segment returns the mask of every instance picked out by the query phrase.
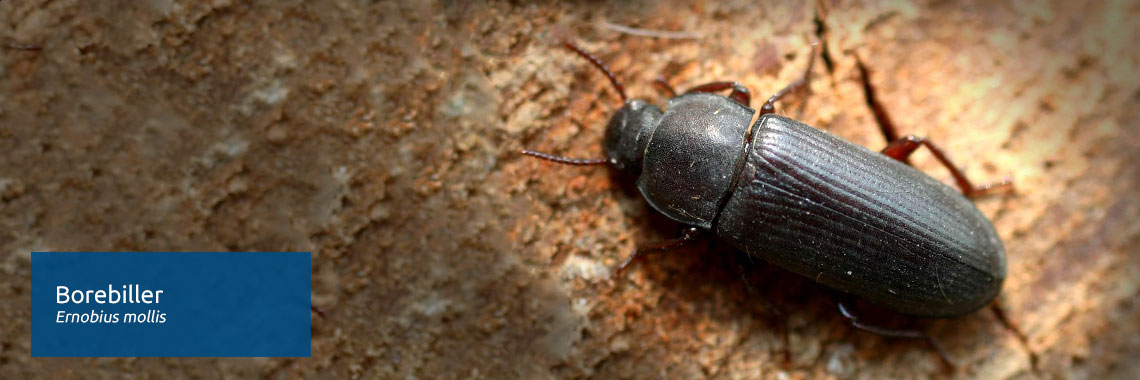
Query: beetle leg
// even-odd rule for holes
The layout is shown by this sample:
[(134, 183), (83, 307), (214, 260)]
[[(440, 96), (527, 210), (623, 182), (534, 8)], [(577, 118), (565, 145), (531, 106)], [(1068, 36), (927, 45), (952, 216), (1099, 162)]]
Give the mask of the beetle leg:
[(655, 78), (653, 83), (661, 90), (666, 93), (669, 98), (676, 97), (677, 93), (675, 89), (671, 86), (663, 76), (659, 76)]
[(650, 254), (670, 251), (674, 249), (690, 243), (696, 240), (700, 237), (700, 230), (695, 227), (689, 227), (684, 231), (680, 237), (664, 241), (648, 247), (639, 248), (618, 267), (616, 272), (619, 274), (624, 272), (633, 261)]
[(971, 183), (965, 175), (963, 171), (953, 164), (945, 153), (936, 145), (927, 139), (910, 135), (900, 138), (894, 125), (885, 109), (878, 99), (870, 78), (871, 73), (858, 54), (854, 53), (858, 70), (860, 74), (866, 102), (870, 108), (881, 131), (888, 142), (888, 146), (883, 149), (882, 153), (909, 165), (908, 156), (921, 145), (925, 145), (932, 152), (936, 159), (949, 169), (959, 188), (966, 197), (971, 198), (979, 196), (1001, 189), (1009, 188), (1012, 184), (1012, 179), (1008, 176), (998, 183), (987, 183), (976, 186)]
[[(788, 369), (791, 364), (790, 335), (787, 313), (781, 306), (769, 301), (764, 297), (760, 296), (758, 291), (751, 278), (757, 271), (755, 268), (756, 264), (753, 260), (753, 256), (746, 251), (742, 252), (738, 252), (742, 258), (738, 258), (736, 268), (741, 279), (750, 295), (754, 296), (756, 302), (762, 303), (770, 312), (772, 318), (778, 321), (782, 343), (781, 355), (783, 358), (783, 366)], [(763, 265), (773, 265), (764, 261)]]
[(842, 300), (837, 303), (840, 312), (842, 316), (849, 320), (852, 326), (858, 329), (878, 335), (882, 336), (895, 338), (924, 339), (936, 350), (945, 364), (953, 368), (955, 365), (948, 353), (939, 341), (932, 336), (920, 330), (900, 330), (865, 324), (859, 321), (859, 317), (853, 312), (853, 308), (847, 306)]
[(721, 81), (708, 83), (695, 87), (685, 92), (686, 93), (710, 93), (720, 91), (731, 88), (732, 90), (729, 98), (746, 107), (750, 106), (751, 95), (749, 90), (744, 86), (738, 82), (732, 81)]
[(774, 103), (778, 101), (790, 93), (801, 88), (811, 89), (807, 86), (811, 78), (811, 74), (814, 64), (816, 54), (820, 44), (818, 41), (812, 42), (812, 49), (809, 58), (808, 64), (802, 76), (797, 80), (788, 85), (773, 95), (765, 102), (761, 108), (760, 113), (762, 115), (770, 114), (775, 112)]
[(886, 155), (907, 164), (907, 158), (921, 145), (927, 147), (938, 161), (948, 168), (955, 179), (959, 188), (966, 197), (971, 198), (1012, 186), (1012, 179), (1008, 176), (998, 183), (987, 183), (980, 185), (973, 185), (961, 169), (954, 165), (942, 149), (926, 138), (909, 135), (892, 142), (880, 152)]

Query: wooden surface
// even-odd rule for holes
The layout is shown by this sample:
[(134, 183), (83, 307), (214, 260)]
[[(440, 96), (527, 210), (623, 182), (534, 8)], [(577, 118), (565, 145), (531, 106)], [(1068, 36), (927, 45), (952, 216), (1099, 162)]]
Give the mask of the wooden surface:
[[(711, 1), (694, 4), (642, 2), (511, 5), (506, 3), (204, 2), (7, 1), (0, 3), (0, 43), (39, 45), (41, 50), (0, 49), (0, 369), (0, 378), (136, 377), (401, 378), (724, 378), (812, 379), (951, 378), (1134, 378), (1140, 375), (1140, 164), (1140, 49), (1136, 2), (839, 2)], [(826, 40), (833, 67), (816, 69), (809, 100), (782, 104), (778, 111), (876, 150), (885, 144), (864, 101), (853, 51), (874, 71), (873, 84), (902, 132), (936, 140), (977, 182), (1013, 175), (1017, 190), (977, 201), (1005, 241), (1010, 273), (996, 304), (1007, 316), (1005, 325), (991, 308), (954, 320), (914, 321), (880, 314), (886, 324), (916, 326), (939, 338), (959, 367), (947, 372), (925, 343), (881, 338), (854, 330), (838, 315), (830, 292), (807, 279), (743, 259), (721, 245), (696, 245), (642, 262), (620, 276), (610, 270), (641, 245), (676, 236), (680, 227), (652, 214), (627, 180), (605, 169), (558, 166), (518, 155), (519, 148), (533, 148), (576, 157), (600, 156), (603, 126), (620, 103), (607, 82), (584, 61), (554, 44), (558, 37), (571, 38), (609, 63), (631, 95), (665, 104), (650, 82), (660, 74), (679, 89), (714, 80), (741, 80), (759, 100), (796, 78), (806, 63), (813, 37)], [(312, 358), (29, 358), (30, 250), (313, 251), (313, 303), (328, 314), (314, 317)], [(699, 34), (699, 39), (662, 39), (619, 32), (605, 23)], [(913, 162), (936, 178), (949, 182), (948, 173), (923, 152)], [(828, 32), (819, 34), (811, 19), (818, 9)]]

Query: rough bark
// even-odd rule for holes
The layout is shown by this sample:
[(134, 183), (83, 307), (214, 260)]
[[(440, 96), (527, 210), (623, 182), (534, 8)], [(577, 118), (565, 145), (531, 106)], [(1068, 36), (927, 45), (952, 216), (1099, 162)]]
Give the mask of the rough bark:
[[(820, 2), (737, 1), (516, 4), (493, 2), (130, 2), (33, 0), (0, 2), (0, 77), (0, 378), (227, 376), (363, 378), (773, 378), (1131, 378), (1140, 375), (1140, 239), (1140, 165), (1135, 164), (1140, 137), (1140, 29), (1136, 2)], [(603, 125), (620, 103), (606, 81), (584, 61), (552, 43), (569, 37), (610, 64), (632, 95), (665, 104), (650, 82), (660, 74), (680, 89), (715, 80), (741, 80), (759, 100), (796, 78), (806, 62), (813, 37), (826, 39), (832, 67), (817, 67), (810, 99), (780, 105), (779, 111), (876, 150), (885, 145), (863, 96), (853, 51), (874, 71), (872, 83), (902, 133), (932, 137), (978, 182), (1013, 175), (1017, 190), (977, 201), (1005, 241), (1010, 273), (997, 304), (1009, 321), (1003, 324), (991, 308), (953, 320), (917, 321), (917, 326), (940, 338), (959, 367), (948, 373), (925, 343), (881, 338), (851, 329), (837, 313), (830, 293), (806, 279), (742, 259), (724, 247), (697, 245), (645, 260), (620, 277), (611, 270), (639, 245), (674, 237), (679, 227), (653, 215), (625, 179), (605, 169), (558, 166), (518, 155), (523, 147), (583, 157), (599, 156)], [(312, 358), (184, 358), (30, 359), (29, 252), (42, 250), (313, 251), (313, 302), (328, 314), (314, 317)], [(697, 40), (651, 38), (617, 31), (604, 23), (698, 34)], [(928, 154), (919, 153), (915, 165), (949, 183), (949, 176)], [(812, 15), (819, 9), (826, 33), (817, 33)], [(885, 323), (913, 323), (887, 314)]]

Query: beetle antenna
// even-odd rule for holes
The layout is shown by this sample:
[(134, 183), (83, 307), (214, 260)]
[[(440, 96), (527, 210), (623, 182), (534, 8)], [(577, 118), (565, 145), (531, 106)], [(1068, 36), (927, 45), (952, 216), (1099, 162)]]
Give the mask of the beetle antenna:
[(611, 70), (599, 59), (590, 53), (567, 40), (563, 40), (562, 43), (565, 47), (576, 53), (580, 56), (588, 60), (596, 67), (604, 73), (620, 96), (623, 103), (627, 100), (623, 85), (618, 80)]
[[(596, 67), (604, 73), (620, 96), (623, 103), (627, 100), (623, 85), (618, 80), (611, 70), (598, 58), (576, 45), (567, 40), (562, 40), (562, 44), (568, 49), (591, 62)], [(522, 154), (561, 164), (581, 166), (609, 164), (610, 160), (606, 158), (594, 158), (586, 159), (565, 157), (531, 150), (520, 150)]]
[(554, 155), (531, 150), (524, 150), (519, 151), (523, 154), (531, 156), (557, 163), (571, 165), (581, 166), (606, 164), (610, 162), (607, 158), (602, 158), (584, 159), (578, 158), (571, 158)]

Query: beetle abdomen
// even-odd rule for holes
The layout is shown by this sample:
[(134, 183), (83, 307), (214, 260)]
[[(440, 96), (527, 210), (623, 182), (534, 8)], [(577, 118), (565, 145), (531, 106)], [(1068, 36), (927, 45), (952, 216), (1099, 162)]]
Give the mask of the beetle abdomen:
[(973, 204), (954, 189), (902, 163), (799, 122), (776, 115), (764, 115), (755, 123), (751, 146), (738, 182), (716, 223), (717, 234), (748, 253), (837, 289), (906, 314), (934, 317), (948, 317), (968, 313), (985, 305), (999, 292), (1006, 273), (1004, 250), (993, 226)]

